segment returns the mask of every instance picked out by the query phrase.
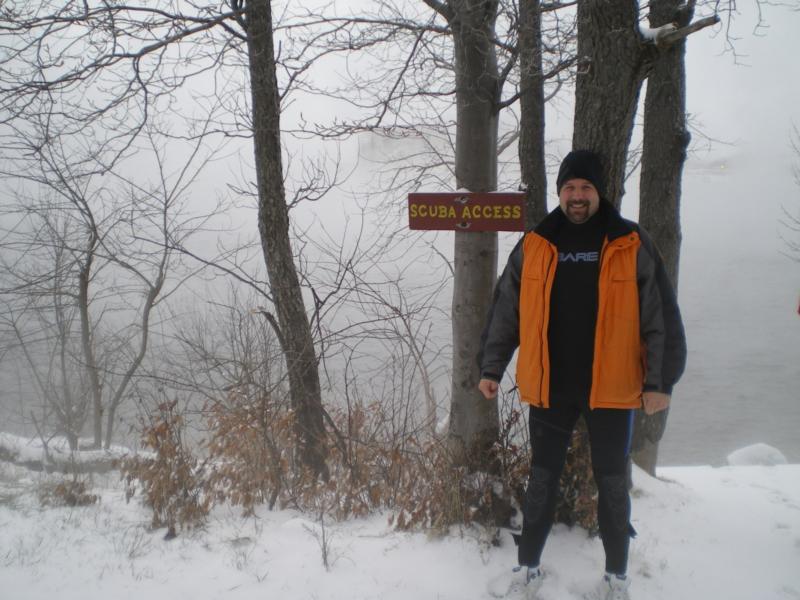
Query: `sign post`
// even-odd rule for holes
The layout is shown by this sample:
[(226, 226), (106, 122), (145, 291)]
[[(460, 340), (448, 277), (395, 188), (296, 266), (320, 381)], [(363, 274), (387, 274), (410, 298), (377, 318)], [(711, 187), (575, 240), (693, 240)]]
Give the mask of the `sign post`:
[(525, 231), (524, 206), (525, 194), (521, 192), (491, 192), (487, 193), (467, 192), (442, 192), (440, 193), (412, 193), (408, 195), (409, 227), (413, 230), (447, 230), (472, 232), (503, 231)]

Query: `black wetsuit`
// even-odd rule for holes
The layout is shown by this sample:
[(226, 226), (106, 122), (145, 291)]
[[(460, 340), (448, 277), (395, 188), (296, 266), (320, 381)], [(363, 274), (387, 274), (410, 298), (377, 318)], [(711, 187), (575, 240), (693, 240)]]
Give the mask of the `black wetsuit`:
[(626, 477), (633, 418), (633, 410), (609, 409), (589, 410), (588, 403), (591, 381), (598, 299), (598, 280), (602, 247), (606, 226), (606, 212), (602, 208), (585, 223), (576, 225), (564, 218), (555, 238), (559, 258), (550, 299), (550, 316), (548, 326), (548, 341), (550, 364), (550, 408), (531, 407), (529, 423), (532, 449), (532, 467), (525, 503), (523, 531), (519, 539), (519, 561), (521, 565), (538, 566), (544, 545), (552, 525), (560, 477), (573, 429), (579, 417), (584, 416), (590, 438), (592, 465), (599, 492), (598, 516), (602, 539), (606, 552), (606, 571), (623, 575), (626, 570), (629, 541), (632, 530), (629, 523), (630, 505)]

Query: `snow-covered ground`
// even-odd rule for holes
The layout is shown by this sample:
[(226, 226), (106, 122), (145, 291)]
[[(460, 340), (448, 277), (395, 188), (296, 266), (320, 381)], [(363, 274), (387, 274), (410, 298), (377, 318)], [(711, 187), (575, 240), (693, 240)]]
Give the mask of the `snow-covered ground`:
[[(205, 528), (164, 542), (164, 530), (149, 530), (149, 513), (135, 497), (128, 505), (115, 473), (94, 477), (92, 492), (101, 495), (99, 504), (82, 508), (40, 508), (35, 488), (47, 477), (4, 462), (0, 463), (0, 600), (96, 600), (145, 598), (149, 600), (326, 599), (335, 600), (484, 599), (487, 580), (515, 565), (515, 547), (506, 532), (499, 547), (493, 547), (475, 529), (455, 530), (443, 538), (393, 531), (384, 514), (361, 520), (326, 525), (330, 569), (323, 567), (320, 525), (312, 518), (293, 512), (259, 510), (255, 518), (243, 519), (236, 508), (217, 507)], [(640, 536), (632, 542), (630, 568), (633, 600), (779, 600), (800, 598), (800, 465), (778, 464), (781, 455), (767, 445), (744, 449), (734, 457), (737, 466), (663, 468), (656, 479), (636, 470), (633, 523)], [(602, 571), (603, 552), (599, 539), (588, 538), (583, 530), (556, 526), (545, 551), (544, 566), (548, 574), (541, 592), (541, 600), (577, 600), (594, 586)]]
[[(76, 464), (90, 467), (94, 465), (106, 465), (123, 458), (131, 452), (125, 447), (112, 445), (110, 449), (94, 450), (81, 449), (79, 452), (71, 453), (66, 437), (56, 437), (48, 441), (46, 446), (40, 438), (25, 438), (5, 432), (0, 432), (0, 456), (7, 460), (20, 464), (40, 464), (45, 459), (52, 465), (60, 467), (70, 467)], [(80, 446), (88, 445), (90, 440), (80, 439)]]

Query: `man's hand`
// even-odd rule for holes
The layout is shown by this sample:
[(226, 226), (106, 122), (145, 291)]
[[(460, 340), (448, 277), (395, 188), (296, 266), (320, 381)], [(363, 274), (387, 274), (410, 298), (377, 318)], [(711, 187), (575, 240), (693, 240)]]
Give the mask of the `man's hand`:
[(479, 383), (478, 388), (487, 400), (493, 399), (497, 396), (498, 388), (498, 384), (496, 381), (489, 379), (481, 379)]
[(649, 391), (645, 391), (643, 394), (643, 407), (646, 414), (651, 415), (664, 410), (669, 407), (671, 398), (670, 395), (661, 392)]

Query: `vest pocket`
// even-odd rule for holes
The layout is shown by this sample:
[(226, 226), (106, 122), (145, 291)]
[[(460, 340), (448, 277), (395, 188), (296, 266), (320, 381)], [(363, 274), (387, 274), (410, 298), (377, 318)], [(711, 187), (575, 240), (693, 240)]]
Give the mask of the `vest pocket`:
[(616, 319), (638, 323), (639, 319), (639, 302), (637, 281), (635, 276), (614, 276), (608, 289), (607, 308), (608, 313)]
[(538, 405), (542, 402), (542, 390), (544, 374), (544, 358), (546, 330), (545, 313), (545, 279), (540, 276), (523, 273), (521, 280), (519, 312), (520, 320), (519, 334), (520, 342), (517, 364), (516, 378), (522, 400), (526, 402)]
[(597, 363), (595, 371), (596, 377), (597, 397), (605, 405), (616, 405), (631, 406), (641, 395), (644, 374), (641, 363), (640, 352), (641, 346), (638, 321), (612, 315), (606, 320), (603, 342), (600, 348), (600, 355), (595, 357)]

